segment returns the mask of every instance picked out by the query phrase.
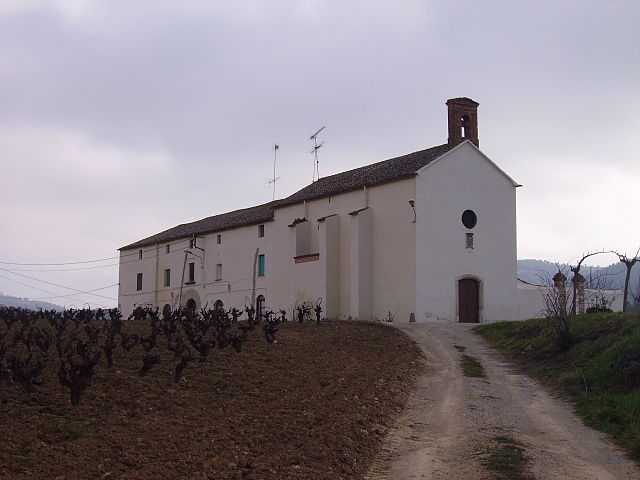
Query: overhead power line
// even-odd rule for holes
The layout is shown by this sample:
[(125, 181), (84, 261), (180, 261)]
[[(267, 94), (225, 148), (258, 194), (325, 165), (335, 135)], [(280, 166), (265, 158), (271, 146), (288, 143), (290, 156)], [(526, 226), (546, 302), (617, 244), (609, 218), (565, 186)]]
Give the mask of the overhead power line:
[(102, 261), (111, 260), (119, 258), (119, 256), (115, 256), (113, 257), (109, 257), (100, 259), (81, 261), (70, 262), (52, 263), (32, 263), (12, 262), (0, 261), (0, 264), (10, 265), (33, 266), (54, 266), (71, 265), (80, 264), (93, 263)]
[(90, 293), (114, 287), (120, 285), (117, 283), (106, 286), (86, 291), (79, 293), (75, 293), (64, 295), (58, 295), (42, 297), (30, 298), (32, 300), (40, 300), (50, 298), (67, 298), (78, 295), (83, 294), (90, 294)]
[(21, 282), (17, 280), (13, 279), (3, 276), (0, 275), (0, 278), (13, 282), (26, 287), (46, 293), (49, 293), (53, 295), (57, 295), (57, 293), (56, 292), (52, 292)]
[[(14, 272), (0, 267), (0, 270), (15, 275), (36, 281), (66, 289), (74, 291), (80, 293), (86, 293), (84, 291), (70, 287), (51, 282), (43, 280), (33, 277)], [(117, 300), (116, 298), (110, 297), (105, 296), (94, 293), (88, 293), (91, 295), (112, 300)]]
[[(103, 258), (90, 260), (63, 262), (34, 262), (30, 263), (26, 262), (16, 262), (0, 261), (0, 264), (5, 265), (28, 266), (55, 266), (74, 265), (92, 263), (117, 259), (120, 259), (133, 256), (138, 257), (139, 253), (137, 250), (130, 253), (117, 256)], [(188, 241), (190, 239), (185, 237), (177, 241), (166, 244), (162, 243), (162, 248), (168, 246), (172, 247)], [(95, 268), (100, 268), (127, 263), (129, 263), (129, 261), (91, 267), (86, 267), (86, 269)], [(144, 253), (157, 250), (155, 245), (151, 248), (142, 249)], [(159, 254), (162, 255), (166, 255), (166, 251)], [(15, 271), (30, 271), (28, 270), (12, 270)], [(53, 269), (47, 271), (58, 271)], [(70, 272), (72, 269), (68, 269)], [(174, 253), (173, 251), (169, 253)]]
[[(0, 275), (0, 278), (13, 282), (26, 287), (46, 293), (51, 294), (44, 297), (30, 297), (29, 300), (41, 300), (57, 298), (68, 298), (79, 295), (93, 292), (102, 290), (113, 287), (118, 285), (118, 283), (107, 286), (87, 291), (75, 293), (64, 295), (60, 295), (55, 292), (51, 292), (16, 280)], [(93, 302), (86, 301), (85, 303), (89, 303), (94, 305), (103, 306), (104, 305)], [(81, 299), (75, 299), (78, 300), (83, 300)]]
[[(57, 272), (78, 271), (96, 269), (109, 267), (116, 266), (120, 265), (120, 263), (112, 263), (108, 264), (88, 267), (84, 267), (61, 269), (15, 269), (11, 268), (9, 269), (5, 269), (6, 271), (15, 272)], [(126, 263), (130, 263), (131, 261), (122, 262), (122, 264)]]

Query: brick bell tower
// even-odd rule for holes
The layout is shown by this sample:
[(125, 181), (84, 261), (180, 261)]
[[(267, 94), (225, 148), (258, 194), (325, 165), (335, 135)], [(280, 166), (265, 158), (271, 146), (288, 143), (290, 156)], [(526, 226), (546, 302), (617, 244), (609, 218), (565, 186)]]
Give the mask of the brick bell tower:
[(469, 140), (479, 148), (477, 113), (477, 108), (479, 104), (473, 100), (465, 97), (460, 97), (447, 100), (446, 104), (448, 108), (448, 144), (454, 146), (466, 140)]

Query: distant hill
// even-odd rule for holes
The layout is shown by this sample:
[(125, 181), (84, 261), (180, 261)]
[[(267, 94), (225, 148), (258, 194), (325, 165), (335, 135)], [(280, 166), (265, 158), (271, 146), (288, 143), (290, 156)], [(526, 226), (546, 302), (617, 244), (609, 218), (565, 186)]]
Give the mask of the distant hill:
[(0, 293), (0, 305), (8, 306), (25, 308), (35, 310), (41, 308), (44, 310), (57, 310), (62, 311), (65, 307), (47, 302), (31, 300), (27, 298), (23, 298), (10, 296)]
[[(526, 282), (534, 284), (538, 284), (545, 283), (541, 280), (547, 276), (552, 276), (557, 272), (559, 267), (570, 278), (571, 274), (568, 264), (556, 264), (545, 260), (529, 259), (517, 260), (517, 274), (518, 278)], [(601, 279), (604, 287), (608, 289), (623, 290), (626, 272), (626, 267), (621, 263), (615, 263), (605, 267), (598, 267), (582, 266), (581, 271), (582, 275), (586, 278), (592, 277)], [(630, 292), (638, 292), (638, 286), (640, 274), (640, 263), (636, 263), (632, 270), (630, 281)]]
[[(552, 277), (560, 268), (563, 272), (567, 272), (570, 279), (570, 270), (567, 264), (557, 264), (549, 261), (536, 259), (522, 259), (517, 261), (517, 278), (532, 284), (540, 284), (544, 283), (543, 279)], [(623, 290), (626, 269), (622, 263), (615, 263), (605, 267), (594, 267), (586, 266), (582, 267), (581, 272), (586, 278), (590, 276), (603, 278), (604, 287), (608, 289)], [(0, 305), (13, 306), (34, 309), (64, 310), (63, 306), (50, 303), (5, 295), (0, 292)], [(640, 266), (640, 262), (633, 267), (630, 280), (630, 292), (639, 292)]]

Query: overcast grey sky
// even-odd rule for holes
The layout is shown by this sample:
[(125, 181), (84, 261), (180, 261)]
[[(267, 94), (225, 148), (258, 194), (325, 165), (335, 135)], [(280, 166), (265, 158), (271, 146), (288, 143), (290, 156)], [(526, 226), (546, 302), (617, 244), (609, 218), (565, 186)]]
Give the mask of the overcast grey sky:
[[(287, 196), (312, 181), (313, 167), (308, 136), (325, 124), (319, 170), (323, 176), (447, 142), (446, 98), (465, 96), (478, 100), (480, 148), (523, 187), (518, 190), (518, 257), (570, 262), (590, 249), (616, 249), (633, 254), (640, 245), (638, 206), (640, 202), (640, 1), (300, 1), (50, 1), (0, 1), (0, 262), (59, 263), (114, 257), (121, 246), (178, 224), (272, 200), (267, 180), (272, 175), (273, 143), (279, 143), (277, 197)], [(85, 291), (117, 283), (117, 259), (99, 263), (57, 266), (0, 265), (0, 291), (17, 296), (42, 297), (64, 305), (114, 305), (116, 301), (87, 294), (62, 298), (73, 291), (34, 280), (38, 279)], [(112, 298), (118, 297), (116, 286), (94, 292)], [(101, 265), (112, 266), (82, 270), (43, 272)], [(614, 257), (603, 257), (595, 263), (613, 263)]]

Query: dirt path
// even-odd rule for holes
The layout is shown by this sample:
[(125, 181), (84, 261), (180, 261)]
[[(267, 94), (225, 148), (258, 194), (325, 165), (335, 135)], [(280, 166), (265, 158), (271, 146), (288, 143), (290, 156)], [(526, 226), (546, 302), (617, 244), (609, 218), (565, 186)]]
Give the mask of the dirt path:
[[(640, 479), (640, 469), (625, 458), (603, 435), (584, 426), (566, 403), (550, 395), (534, 380), (518, 373), (496, 352), (490, 348), (464, 324), (428, 323), (397, 325), (419, 343), (429, 361), (428, 371), (418, 381), (416, 390), (397, 425), (389, 434), (382, 451), (366, 478), (370, 480), (405, 480), (414, 479), (479, 480), (496, 478), (481, 465), (493, 438), (499, 436), (510, 437), (524, 446), (526, 456), (530, 458), (529, 471), (536, 480), (559, 480), (588, 479), (607, 480)], [(480, 361), (486, 370), (487, 378), (472, 378), (463, 376), (460, 364), (461, 353), (455, 349), (455, 345), (465, 347), (467, 353)]]

